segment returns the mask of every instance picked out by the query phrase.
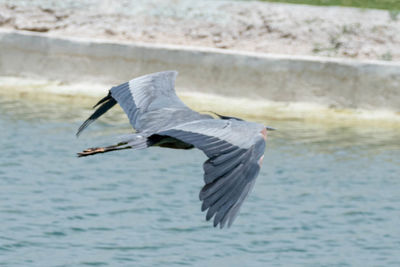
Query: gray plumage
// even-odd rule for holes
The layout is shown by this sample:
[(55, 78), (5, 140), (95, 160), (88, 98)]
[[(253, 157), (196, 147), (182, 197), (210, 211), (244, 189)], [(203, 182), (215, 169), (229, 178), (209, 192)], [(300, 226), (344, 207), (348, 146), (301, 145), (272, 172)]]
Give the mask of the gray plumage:
[(82, 124), (77, 133), (78, 136), (85, 128), (117, 103), (122, 107), (136, 133), (127, 135), (123, 139), (121, 143), (113, 146), (87, 149), (77, 155), (85, 156), (123, 149), (141, 149), (151, 146), (156, 146), (179, 149), (189, 149), (195, 147), (203, 151), (209, 159), (203, 164), (205, 185), (200, 192), (199, 197), (202, 202), (201, 211), (208, 210), (206, 216), (207, 221), (214, 216), (214, 226), (224, 227), (226, 223), (230, 226), (236, 217), (243, 202), (253, 187), (259, 171), (265, 148), (266, 127), (260, 124), (241, 120), (237, 118), (218, 115), (219, 119), (214, 119), (212, 116), (198, 113), (187, 107), (177, 96), (174, 89), (175, 79), (177, 75), (177, 71), (166, 71), (139, 77), (110, 89), (109, 94), (95, 105), (100, 107)]

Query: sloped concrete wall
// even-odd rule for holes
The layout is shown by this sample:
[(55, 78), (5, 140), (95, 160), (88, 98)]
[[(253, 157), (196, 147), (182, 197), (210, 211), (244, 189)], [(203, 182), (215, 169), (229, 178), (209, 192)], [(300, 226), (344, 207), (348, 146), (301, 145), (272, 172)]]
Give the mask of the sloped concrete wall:
[(112, 43), (107, 41), (52, 37), (47, 35), (1, 30), (0, 35), (0, 75), (5, 76), (37, 77), (68, 82), (92, 82), (110, 84), (117, 84), (143, 74), (169, 69), (178, 70), (177, 90), (219, 94), (228, 96), (253, 98), (289, 102), (308, 102), (343, 108), (389, 109), (400, 112), (400, 63), (392, 62), (369, 61), (362, 62), (349, 60), (311, 57), (293, 57), (220, 50), (216, 49), (130, 43)]

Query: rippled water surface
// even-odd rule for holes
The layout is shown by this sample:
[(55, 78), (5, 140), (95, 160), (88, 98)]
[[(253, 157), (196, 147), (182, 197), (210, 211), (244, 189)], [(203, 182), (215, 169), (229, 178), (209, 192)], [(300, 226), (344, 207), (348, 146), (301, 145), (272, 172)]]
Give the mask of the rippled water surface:
[(155, 148), (141, 151), (125, 151), (85, 158), (76, 158), (75, 153), (87, 147), (114, 143), (113, 136), (131, 131), (127, 121), (118, 109), (94, 124), (77, 140), (74, 135), (78, 126), (90, 111), (86, 108), (96, 100), (85, 101), (65, 97), (57, 99), (35, 99), (24, 97), (0, 97), (0, 266), (170, 266), (180, 265), (201, 266), (400, 266), (400, 128), (368, 126), (319, 125), (290, 120), (269, 120), (269, 125), (279, 128), (278, 132), (270, 134), (263, 166), (254, 190), (244, 205), (234, 225), (229, 229), (213, 228), (200, 210), (198, 193), (202, 186), (202, 163), (206, 158), (199, 150), (179, 151)]

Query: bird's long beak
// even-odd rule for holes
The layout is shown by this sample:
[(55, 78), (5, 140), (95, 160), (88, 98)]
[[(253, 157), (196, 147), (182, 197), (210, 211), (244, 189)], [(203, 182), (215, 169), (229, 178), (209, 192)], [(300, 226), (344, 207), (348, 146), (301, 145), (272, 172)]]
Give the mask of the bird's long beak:
[(265, 129), (269, 131), (273, 131), (277, 130), (277, 129), (270, 127), (266, 126)]

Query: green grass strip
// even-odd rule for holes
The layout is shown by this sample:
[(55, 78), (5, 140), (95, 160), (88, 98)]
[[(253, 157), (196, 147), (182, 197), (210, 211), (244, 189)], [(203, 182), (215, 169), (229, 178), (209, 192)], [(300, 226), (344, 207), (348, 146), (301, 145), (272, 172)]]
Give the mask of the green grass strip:
[(302, 4), (314, 5), (331, 6), (344, 6), (351, 7), (366, 8), (379, 9), (392, 10), (396, 10), (400, 11), (400, 0), (264, 0), (262, 1), (275, 2), (287, 3)]

